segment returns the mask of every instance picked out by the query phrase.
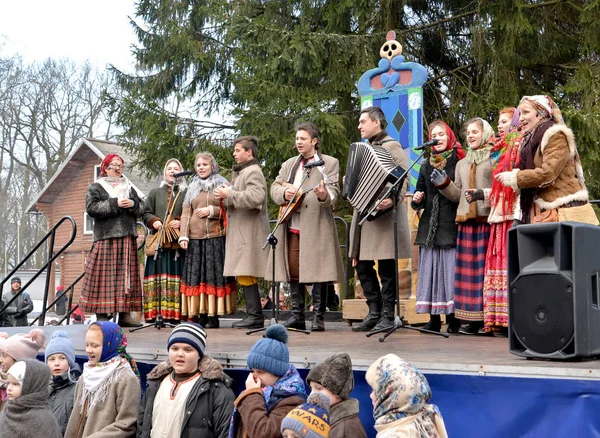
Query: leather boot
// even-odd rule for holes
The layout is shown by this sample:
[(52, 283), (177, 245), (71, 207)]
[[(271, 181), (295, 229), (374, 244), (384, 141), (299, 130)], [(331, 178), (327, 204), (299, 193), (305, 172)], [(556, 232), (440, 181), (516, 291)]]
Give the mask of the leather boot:
[(207, 329), (215, 329), (220, 327), (219, 318), (216, 316), (210, 316), (212, 317), (208, 317), (207, 323), (203, 326)]
[(199, 323), (199, 316), (197, 315), (191, 315), (188, 317), (188, 321), (194, 323)]
[(197, 319), (197, 322), (205, 328), (208, 328), (206, 327), (209, 321), (209, 318), (207, 314), (200, 314)]
[(384, 301), (380, 320), (377, 323), (373, 329), (375, 331), (394, 327), (395, 307), (395, 303), (391, 301)]
[(96, 321), (109, 321), (109, 318), (107, 313), (96, 313)]
[(118, 324), (122, 327), (138, 327), (142, 326), (142, 324), (138, 322), (133, 318), (129, 312), (119, 312)]
[(324, 320), (326, 310), (327, 288), (327, 283), (317, 283), (313, 285), (312, 291), (313, 311), (314, 314), (311, 329), (311, 331), (325, 331), (325, 327)]
[(246, 305), (247, 315), (243, 320), (231, 324), (233, 328), (244, 329), (252, 329), (264, 327), (264, 318), (261, 305), (258, 284), (256, 284), (249, 286), (244, 286), (243, 289)]
[(430, 315), (430, 319), (429, 322), (422, 328), (424, 329), (437, 332), (440, 332), (441, 328), (441, 317), (438, 313), (438, 315)]
[(381, 315), (382, 301), (367, 301), (369, 311), (367, 315), (363, 321), (358, 326), (352, 327), (352, 331), (357, 332), (363, 332), (372, 330), (380, 319)]
[(454, 313), (453, 313), (446, 315), (446, 322), (448, 325), (447, 329), (447, 333), (454, 334), (458, 334), (461, 327), (461, 323), (460, 319), (456, 318)]
[(297, 282), (290, 282), (290, 286), (292, 303), (292, 317), (281, 324), (285, 327), (302, 330), (306, 330), (305, 316), (304, 311), (305, 305), (304, 301), (305, 297), (305, 285)]

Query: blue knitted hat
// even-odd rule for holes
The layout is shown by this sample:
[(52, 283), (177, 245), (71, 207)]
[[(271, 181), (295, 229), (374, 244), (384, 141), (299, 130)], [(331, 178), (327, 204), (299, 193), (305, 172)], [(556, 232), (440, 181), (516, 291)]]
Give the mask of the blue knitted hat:
[(45, 362), (47, 363), (48, 359), (51, 355), (59, 353), (64, 354), (67, 359), (70, 368), (73, 369), (75, 366), (75, 355), (74, 348), (73, 344), (68, 335), (66, 331), (58, 330), (53, 333), (49, 342), (45, 349)]
[(184, 322), (174, 328), (168, 340), (167, 351), (173, 343), (183, 343), (188, 344), (195, 348), (199, 353), (200, 357), (204, 357), (204, 351), (206, 346), (207, 334), (203, 327), (199, 324), (190, 322)]
[(330, 429), (329, 418), (329, 412), (330, 402), (327, 396), (318, 392), (312, 392), (305, 403), (291, 410), (283, 420), (280, 429), (282, 433), (287, 429), (292, 430), (304, 438), (325, 438), (329, 436)]
[(288, 339), (288, 334), (286, 328), (279, 324), (273, 324), (266, 329), (263, 339), (258, 340), (252, 348), (247, 358), (247, 366), (251, 369), (257, 369), (268, 372), (279, 377), (284, 376), (290, 367), (289, 358), (289, 352), (286, 344)]

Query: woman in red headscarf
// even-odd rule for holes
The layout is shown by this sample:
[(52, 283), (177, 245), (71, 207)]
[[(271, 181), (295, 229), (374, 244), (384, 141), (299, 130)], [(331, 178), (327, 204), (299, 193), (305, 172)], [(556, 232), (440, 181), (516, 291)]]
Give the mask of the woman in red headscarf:
[(428, 136), (429, 140), (438, 139), (438, 144), (432, 147), (429, 159), (422, 164), (411, 206), (414, 210), (422, 210), (415, 243), (419, 248), (419, 271), (417, 289), (417, 313), (430, 313), (430, 321), (424, 328), (439, 332), (441, 328), (441, 314), (447, 314), (448, 332), (457, 334), (461, 322), (454, 317), (454, 278), (457, 226), (455, 222), (457, 203), (442, 195), (431, 180), (431, 175), (434, 169), (443, 170), (450, 179), (454, 181), (454, 173), (457, 162), (464, 157), (464, 153), (453, 132), (448, 125), (441, 121), (435, 121), (429, 127)]
[(88, 186), (86, 197), (86, 212), (94, 219), (93, 238), (93, 245), (87, 260), (79, 306), (86, 312), (96, 313), (97, 320), (107, 320), (111, 314), (119, 313), (119, 325), (126, 327), (133, 327), (141, 325), (131, 317), (130, 311), (142, 311), (142, 293), (137, 252), (137, 231), (136, 226), (137, 218), (143, 213), (143, 203), (128, 179), (123, 176), (124, 160), (116, 154), (109, 154), (102, 162), (100, 176), (96, 182)]

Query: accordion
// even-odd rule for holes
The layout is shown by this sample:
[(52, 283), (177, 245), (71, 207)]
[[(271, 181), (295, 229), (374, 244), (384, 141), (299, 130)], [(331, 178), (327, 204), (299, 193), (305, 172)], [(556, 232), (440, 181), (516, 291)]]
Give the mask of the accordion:
[[(404, 173), (404, 169), (396, 164), (391, 154), (384, 147), (370, 145), (361, 141), (350, 145), (345, 178), (343, 187), (342, 198), (348, 200), (361, 216), (364, 216), (380, 197), (388, 187), (394, 183)], [(383, 210), (376, 210), (366, 220), (371, 221), (387, 212)]]

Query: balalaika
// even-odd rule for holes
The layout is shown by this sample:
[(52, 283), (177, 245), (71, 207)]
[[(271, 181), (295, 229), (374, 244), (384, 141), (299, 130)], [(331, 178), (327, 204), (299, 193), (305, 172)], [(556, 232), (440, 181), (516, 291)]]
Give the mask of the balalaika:
[[(345, 178), (342, 195), (343, 199), (348, 200), (361, 216), (365, 215), (383, 193), (388, 186), (392, 184), (404, 173), (404, 169), (397, 165), (392, 156), (387, 150), (379, 146), (373, 146), (366, 143), (358, 142), (350, 145)], [(372, 221), (386, 212), (377, 210), (368, 217), (367, 221)]]

